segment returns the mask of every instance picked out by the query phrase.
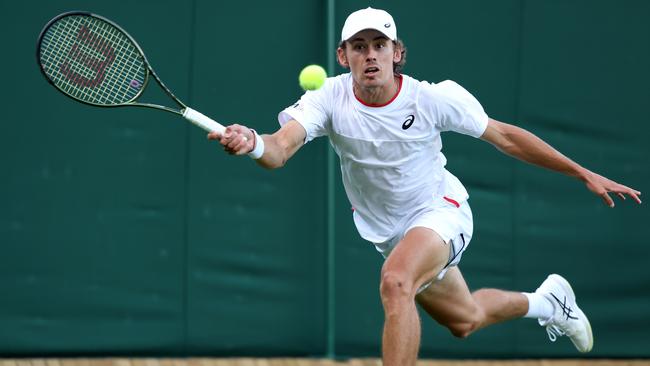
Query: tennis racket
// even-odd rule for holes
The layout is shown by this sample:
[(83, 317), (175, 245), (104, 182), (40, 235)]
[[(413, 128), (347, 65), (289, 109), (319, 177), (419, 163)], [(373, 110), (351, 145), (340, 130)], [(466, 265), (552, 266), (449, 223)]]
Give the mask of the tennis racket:
[[(131, 36), (119, 26), (106, 18), (88, 12), (74, 11), (60, 14), (48, 22), (39, 35), (37, 46), (37, 61), (44, 76), (53, 86), (64, 94), (80, 102), (95, 106), (108, 107), (134, 106), (158, 109), (179, 115), (207, 131), (223, 133), (225, 127), (199, 112), (188, 107), (182, 102), (168, 89), (157, 75), (147, 60), (141, 48)], [(177, 104), (177, 108), (154, 104), (136, 102), (148, 84), (149, 76), (153, 78), (170, 98)]]

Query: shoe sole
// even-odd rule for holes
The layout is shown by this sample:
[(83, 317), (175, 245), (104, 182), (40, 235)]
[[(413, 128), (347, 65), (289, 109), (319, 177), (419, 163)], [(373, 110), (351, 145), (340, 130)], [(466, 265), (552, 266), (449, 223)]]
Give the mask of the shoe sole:
[(589, 344), (586, 350), (580, 350), (576, 344), (572, 339), (572, 342), (581, 353), (586, 353), (590, 351), (593, 347), (593, 336), (591, 326), (589, 320), (577, 304), (576, 297), (569, 282), (561, 276), (556, 274), (552, 274), (548, 277), (558, 282), (563, 289), (571, 296), (575, 304), (576, 312), (580, 319), (583, 319), (586, 324), (586, 327), (588, 335)]

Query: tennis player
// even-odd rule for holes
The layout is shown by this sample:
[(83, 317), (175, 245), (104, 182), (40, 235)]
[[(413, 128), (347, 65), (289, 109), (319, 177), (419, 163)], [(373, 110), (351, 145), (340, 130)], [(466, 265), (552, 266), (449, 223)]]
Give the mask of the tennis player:
[(518, 127), (489, 118), (478, 101), (465, 89), (451, 80), (435, 84), (416, 80), (400, 72), (405, 61), (406, 49), (397, 35), (396, 25), (391, 15), (382, 10), (368, 8), (351, 13), (343, 26), (337, 54), (338, 62), (351, 72), (327, 79), (322, 89), (307, 92), (294, 104), (279, 113), (280, 129), (273, 134), (261, 136), (245, 126), (236, 124), (227, 127), (223, 134), (209, 133), (208, 138), (218, 140), (231, 155), (248, 154), (265, 168), (280, 168), (306, 143), (319, 136), (328, 136), (340, 160), (343, 182), (348, 197), (354, 208), (353, 219), (360, 235), (372, 243), (386, 259), (381, 271), (380, 294), (385, 314), (382, 344), (383, 364), (387, 366), (415, 365), (420, 341), (420, 325), (416, 302), (434, 319), (459, 337), (466, 337), (477, 330), (495, 323), (522, 317), (538, 319), (540, 325), (545, 326), (551, 340), (566, 334), (580, 352), (589, 352), (594, 344), (589, 320), (578, 306), (571, 286), (562, 276), (552, 274), (532, 293), (487, 289), (470, 292), (457, 265), (472, 239), (473, 221), (466, 190), (459, 180), (445, 169), (446, 159), (441, 150), (441, 131), (453, 131), (478, 138), (490, 143), (502, 152), (515, 158), (577, 178), (609, 206), (615, 206), (609, 192), (625, 200), (626, 194), (640, 204), (639, 192), (586, 169), (563, 155), (531, 133)]

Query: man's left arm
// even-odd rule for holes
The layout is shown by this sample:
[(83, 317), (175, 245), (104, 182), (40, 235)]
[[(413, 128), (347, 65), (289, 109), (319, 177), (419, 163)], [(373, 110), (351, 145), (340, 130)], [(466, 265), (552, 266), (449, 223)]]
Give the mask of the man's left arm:
[(637, 203), (642, 203), (639, 198), (641, 192), (618, 183), (591, 171), (576, 163), (530, 132), (516, 126), (494, 120), (490, 118), (486, 130), (480, 138), (492, 144), (499, 150), (506, 154), (526, 162), (571, 176), (583, 181), (589, 190), (601, 197), (608, 206), (614, 207), (614, 202), (608, 193), (613, 193), (624, 200), (627, 195), (633, 198)]

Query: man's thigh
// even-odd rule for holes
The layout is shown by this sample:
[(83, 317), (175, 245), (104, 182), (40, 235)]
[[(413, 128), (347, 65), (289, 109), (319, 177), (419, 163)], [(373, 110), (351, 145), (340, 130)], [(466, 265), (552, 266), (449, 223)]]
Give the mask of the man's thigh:
[(477, 317), (480, 308), (472, 296), (470, 291), (458, 267), (451, 267), (442, 279), (434, 282), (417, 296), (416, 300), (421, 307), (434, 319), (439, 323), (445, 325), (468, 322)]
[(409, 279), (416, 289), (434, 279), (438, 273), (442, 270), (448, 261), (449, 257), (449, 247), (439, 235), (434, 231), (430, 229), (421, 227), (416, 227), (411, 229), (397, 245), (387, 258), (382, 269), (382, 273), (393, 272), (399, 272), (405, 275)]

